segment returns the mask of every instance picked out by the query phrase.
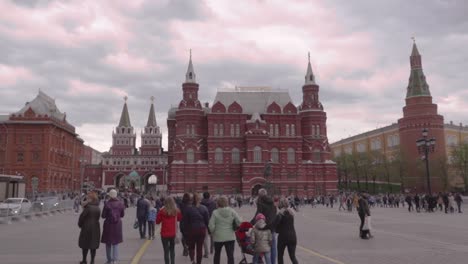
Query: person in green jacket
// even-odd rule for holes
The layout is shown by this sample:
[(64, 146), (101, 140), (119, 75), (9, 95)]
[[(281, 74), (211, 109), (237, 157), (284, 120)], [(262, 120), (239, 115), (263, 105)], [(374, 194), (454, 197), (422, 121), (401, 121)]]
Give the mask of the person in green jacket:
[(228, 264), (234, 264), (235, 232), (233, 226), (240, 226), (241, 220), (237, 212), (228, 206), (228, 200), (226, 196), (222, 196), (217, 199), (217, 208), (218, 209), (214, 210), (209, 222), (209, 229), (213, 237), (215, 253), (214, 254), (214, 264), (220, 264), (220, 255), (222, 247), (224, 246), (227, 254)]

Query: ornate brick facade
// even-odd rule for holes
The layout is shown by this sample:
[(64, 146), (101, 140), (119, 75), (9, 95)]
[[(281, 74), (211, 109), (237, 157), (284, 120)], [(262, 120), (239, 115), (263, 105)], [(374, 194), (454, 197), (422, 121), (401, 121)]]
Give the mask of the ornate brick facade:
[(169, 174), (170, 192), (181, 193), (185, 191), (210, 191), (216, 193), (240, 193), (248, 195), (270, 182), (277, 193), (286, 194), (311, 195), (336, 191), (337, 185), (336, 164), (330, 160), (330, 151), (327, 138), (326, 115), (319, 100), (319, 87), (316, 83), (309, 61), (303, 92), (303, 101), (298, 107), (294, 105), (287, 91), (275, 90), (264, 87), (239, 87), (232, 90), (218, 91), (212, 106), (202, 105), (198, 99), (198, 85), (191, 58), (186, 75), (186, 81), (182, 85), (183, 97), (178, 106), (169, 110), (168, 118)]
[(83, 140), (78, 137), (73, 126), (66, 121), (66, 114), (60, 112), (53, 99), (40, 90), (37, 96), (32, 102), (27, 102), (21, 110), (7, 116), (0, 117), (0, 169), (2, 174), (14, 174), (23, 175), (26, 183), (26, 193), (32, 193), (31, 180), (34, 176), (38, 178), (38, 192), (59, 192), (77, 190), (79, 186), (80, 172), (80, 159), (83, 155)]

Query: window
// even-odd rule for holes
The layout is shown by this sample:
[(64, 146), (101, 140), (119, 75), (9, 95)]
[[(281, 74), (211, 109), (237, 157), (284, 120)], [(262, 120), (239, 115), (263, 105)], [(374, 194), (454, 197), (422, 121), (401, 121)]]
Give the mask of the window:
[(191, 126), (191, 134), (194, 135), (195, 135), (195, 126), (193, 123)]
[(235, 135), (235, 128), (234, 124), (230, 124), (230, 134), (233, 138)]
[(222, 164), (223, 162), (223, 150), (220, 148), (216, 148), (215, 151), (215, 164)]
[(357, 152), (360, 152), (361, 153), (366, 151), (366, 147), (364, 143), (359, 143), (357, 146)]
[(341, 154), (341, 150), (337, 149), (334, 151), (334, 157), (339, 157)]
[(36, 162), (40, 161), (40, 152), (35, 151), (37, 152), (32, 152), (32, 161)]
[(230, 161), (234, 164), (239, 164), (240, 162), (240, 153), (239, 149), (235, 148), (233, 148), (231, 152), (231, 157), (232, 161)]
[(275, 124), (275, 136), (279, 136), (279, 124)]
[(214, 136), (218, 136), (218, 124), (214, 124)]
[(387, 146), (390, 147), (398, 146), (399, 144), (399, 136), (397, 135), (391, 135), (387, 137)]
[(187, 151), (187, 163), (194, 163), (194, 150), (190, 148)]
[(290, 133), (291, 131), (291, 136), (295, 136), (295, 124), (291, 124), (291, 130)]
[(315, 125), (311, 125), (311, 135), (314, 136), (316, 135), (316, 126)]
[(23, 162), (24, 160), (24, 153), (22, 152), (18, 152), (17, 155), (17, 162)]
[(316, 136), (320, 136), (321, 134), (320, 125), (317, 125), (316, 128)]
[(270, 156), (271, 154), (270, 160), (271, 158), (271, 162), (276, 163), (280, 162), (279, 161), (279, 152), (277, 148), (273, 148), (272, 150), (271, 148)]
[(287, 153), (287, 158), (288, 164), (291, 164), (295, 163), (295, 150), (292, 148), (288, 148)]
[(381, 143), (380, 139), (373, 139), (371, 142), (371, 149), (373, 150), (377, 150), (381, 149)]
[(321, 153), (319, 149), (315, 149), (313, 152), (313, 161), (317, 162), (321, 162)]
[(458, 144), (458, 138), (456, 136), (452, 135), (448, 135), (446, 138), (447, 145), (453, 146)]
[(261, 163), (262, 161), (262, 151), (261, 147), (257, 146), (255, 148), (254, 146), (253, 153), (253, 162), (256, 163)]
[(236, 136), (240, 136), (240, 125), (238, 124), (234, 125), (236, 126)]
[(286, 137), (290, 136), (290, 129), (289, 124), (286, 124), (285, 127), (285, 136), (288, 136)]
[(219, 124), (219, 136), (224, 136), (224, 128), (223, 124)]
[(189, 135), (190, 133), (190, 126), (188, 123), (186, 126), (186, 135)]
[(270, 133), (269, 131), (270, 136), (273, 136), (274, 134), (274, 125), (272, 124), (269, 125)]

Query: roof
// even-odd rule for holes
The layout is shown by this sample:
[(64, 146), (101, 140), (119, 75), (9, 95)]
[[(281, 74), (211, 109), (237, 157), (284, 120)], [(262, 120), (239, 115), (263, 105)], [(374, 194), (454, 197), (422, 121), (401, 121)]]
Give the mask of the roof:
[(147, 124), (146, 126), (149, 127), (156, 127), (157, 125), (155, 114), (154, 106), (153, 102), (151, 105), (149, 114)]
[(234, 102), (237, 102), (242, 108), (244, 113), (250, 114), (257, 113), (261, 114), (267, 112), (267, 108), (271, 103), (275, 102), (281, 107), (283, 107), (292, 101), (290, 96), (287, 90), (275, 90), (268, 87), (236, 87), (235, 89), (225, 90), (218, 90), (213, 105), (219, 101), (223, 104), (226, 108)]
[(18, 115), (22, 115), (30, 108), (37, 114), (43, 115), (47, 115), (55, 118), (59, 120), (65, 120), (66, 114), (61, 112), (57, 107), (54, 99), (50, 97), (40, 90), (38, 94), (31, 102), (27, 102), (23, 108), (17, 112), (12, 114)]
[(347, 144), (359, 139), (376, 135), (387, 132), (393, 130), (398, 129), (398, 127), (399, 127), (397, 123), (393, 123), (393, 124), (383, 127), (379, 128), (369, 131), (356, 135), (340, 140), (329, 145), (334, 146), (335, 146), (343, 144)]
[(123, 107), (119, 124), (119, 127), (131, 127), (130, 119), (128, 111), (127, 103), (125, 102)]
[(9, 115), (0, 115), (0, 122), (5, 121), (7, 121), (9, 119)]

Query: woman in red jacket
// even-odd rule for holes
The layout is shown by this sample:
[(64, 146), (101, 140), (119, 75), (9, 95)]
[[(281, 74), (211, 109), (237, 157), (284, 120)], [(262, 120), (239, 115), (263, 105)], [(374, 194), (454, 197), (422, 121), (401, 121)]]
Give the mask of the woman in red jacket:
[(158, 212), (156, 220), (156, 224), (161, 224), (161, 239), (164, 251), (164, 256), (165, 264), (175, 264), (175, 249), (174, 251), (175, 242), (177, 221), (179, 221), (182, 219), (182, 215), (177, 207), (173, 198), (171, 197), (167, 197), (164, 203), (164, 207)]

